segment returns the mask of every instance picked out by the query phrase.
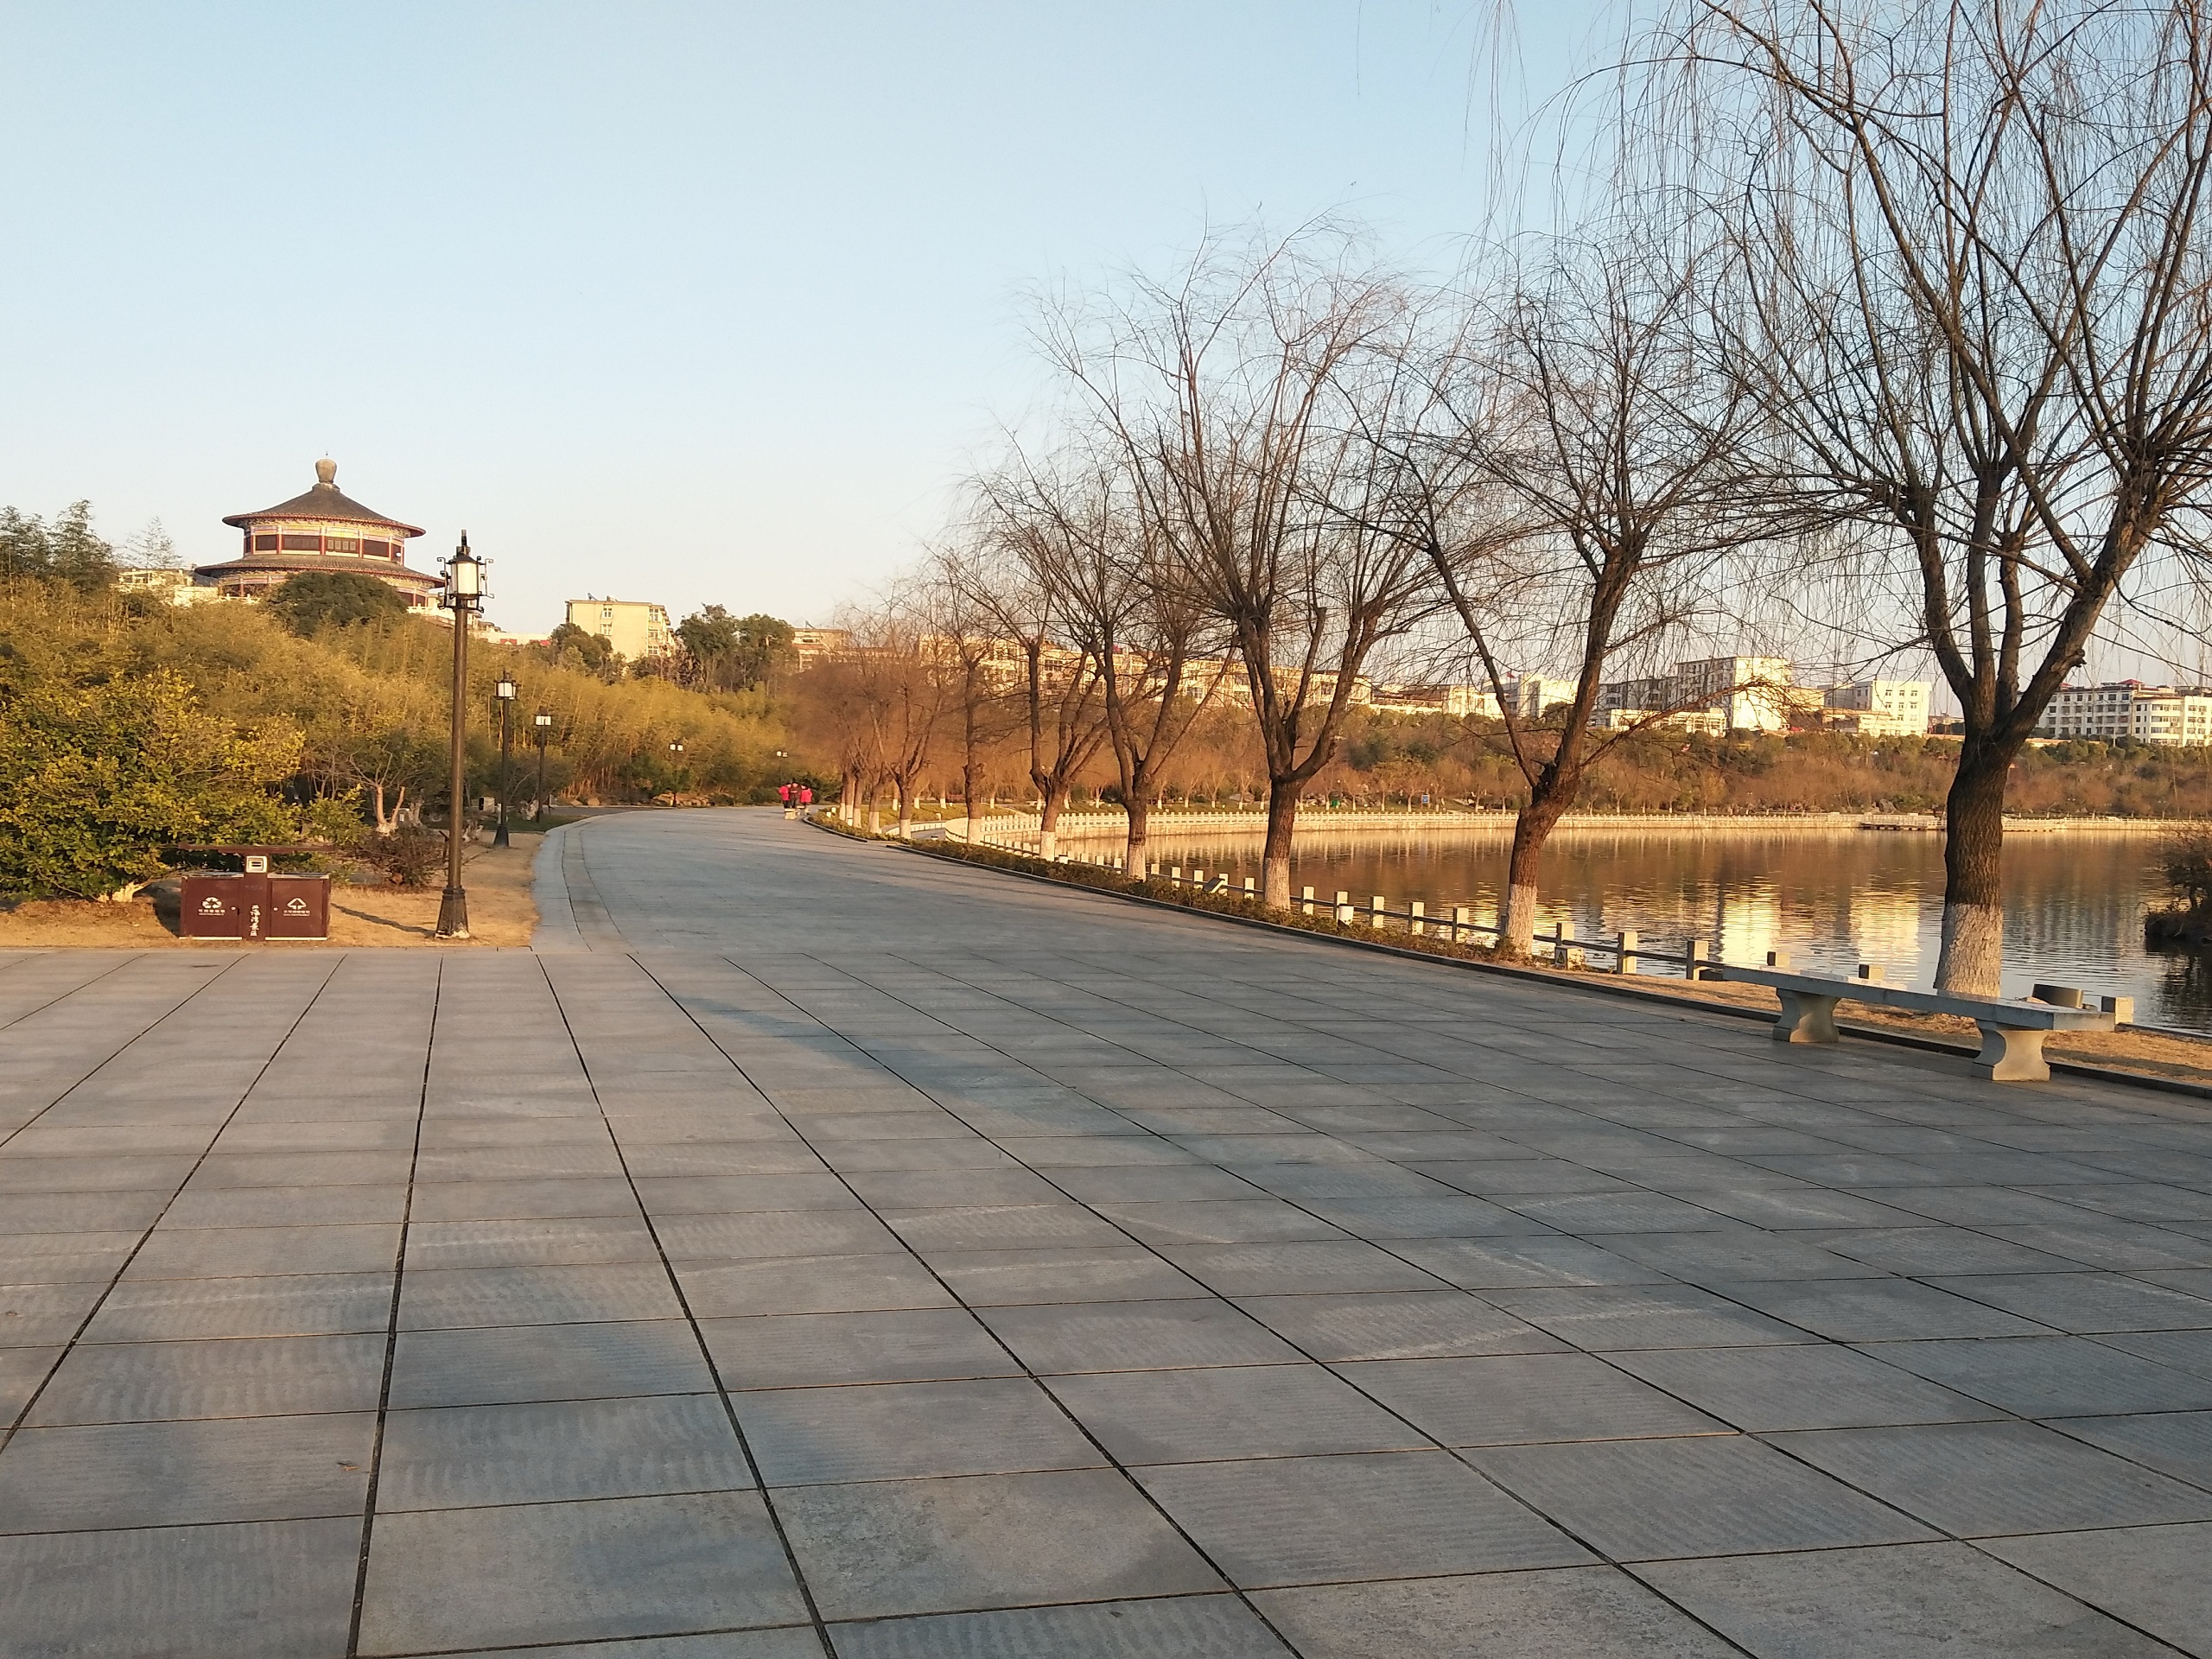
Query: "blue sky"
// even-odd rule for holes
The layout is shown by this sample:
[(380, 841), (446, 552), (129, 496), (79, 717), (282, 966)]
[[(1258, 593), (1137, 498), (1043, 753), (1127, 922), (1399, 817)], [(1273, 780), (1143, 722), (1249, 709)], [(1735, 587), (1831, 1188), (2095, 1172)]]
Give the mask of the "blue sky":
[[(0, 279), (0, 502), (42, 513), (89, 497), (111, 537), (160, 518), (188, 560), (230, 557), (236, 542), (219, 518), (296, 494), (325, 452), (359, 499), (429, 529), (412, 562), (431, 567), (464, 527), (494, 564), (495, 618), (540, 630), (585, 591), (818, 619), (906, 561), (942, 520), (956, 482), (1033, 393), (1023, 296), (1039, 285), (1170, 264), (1206, 226), (1348, 210), (1372, 222), (1393, 256), (1442, 268), (1484, 213), (1494, 118), (1479, 35), (1493, 0), (1039, 3), (136, 5), (0, 3), (0, 168), (15, 245)], [(1520, 24), (1521, 77), (1538, 93), (1554, 86), (1606, 8), (1572, 3)]]

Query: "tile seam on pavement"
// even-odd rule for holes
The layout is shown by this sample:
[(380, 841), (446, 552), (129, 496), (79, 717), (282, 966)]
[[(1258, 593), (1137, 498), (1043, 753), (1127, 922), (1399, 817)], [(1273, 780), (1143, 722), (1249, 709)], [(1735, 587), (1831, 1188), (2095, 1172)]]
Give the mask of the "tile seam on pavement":
[[(1107, 1465), (1169, 1528), (1217, 1577), (1228, 1592), (1236, 1598), (1262, 1625), (1281, 1643), (1287, 1653), (1297, 1656), (1300, 1651), (1269, 1616), (1253, 1601), (1249, 1592), (1233, 1580), (1209, 1550), (1203, 1547), (1141, 1482), (1135, 1479), (1128, 1467), (1069, 1407), (1056, 1390), (1052, 1389), (978, 1313), (903, 1236), (894, 1233), (899, 1239), (901, 1249), (973, 1318), (992, 1342), (998, 1345), (1024, 1376), (1027, 1378), (1085, 1440), (1096, 1449)], [(698, 1017), (645, 962), (638, 961), (637, 967), (683, 1016), (750, 1085), (760, 1088), (740, 1060)], [(836, 1032), (836, 1028), (797, 1003), (776, 988), (725, 958), (724, 964), (734, 971), (742, 974), (785, 1001), (788, 1006), (825, 1030)], [(861, 1205), (880, 1221), (874, 1206), (849, 1182), (844, 1173), (835, 1170), (831, 1170)], [(785, 1121), (804, 1144), (819, 1157), (819, 1151), (801, 1128), (785, 1116)], [(896, 1077), (895, 1070), (871, 1056), (871, 1064)], [(939, 1111), (949, 1110), (935, 1096), (921, 1090)]]
[(346, 1659), (354, 1659), (359, 1652), (365, 1603), (369, 1567), (397, 1352), (408, 1241), (433, 1065), (436, 1051), (439, 1014), (443, 1003), (446, 956), (439, 954), (429, 991), (430, 1008), (417, 1094), (415, 1127), (395, 1255), (367, 1482), (362, 1508), (362, 1522), (345, 1648)]
[[(119, 1262), (100, 1292), (58, 1351), (55, 1357), (0, 1435), (0, 1455), (4, 1455), (63, 1363), (80, 1346), (83, 1335), (176, 1200), (208, 1156), (222, 1134), (238, 1114), (276, 1057), (328, 988), (344, 958), (337, 956), (311, 993), (303, 999), (298, 1011), (222, 1120), (208, 1136), (207, 1143), (162, 1206), (141, 1232), (137, 1242)], [(229, 970), (226, 966), (184, 998), (169, 1013), (178, 1012), (206, 988), (219, 982)], [(143, 1037), (169, 1016), (166, 1014), (137, 1033)]]
[[(1649, 1583), (1581, 1534), (1575, 1529), (1559, 1517), (1551, 1515), (1488, 1471), (1482, 1469), (1471, 1461), (1461, 1450), (1446, 1446), (1438, 1438), (1412, 1422), (1394, 1408), (1374, 1395), (1355, 1381), (1343, 1376), (1340, 1370), (1325, 1362), (1319, 1361), (1308, 1351), (1294, 1340), (1284, 1336), (1280, 1332), (1274, 1332), (1276, 1336), (1300, 1354), (1304, 1360), (1319, 1367), (1325, 1374), (1334, 1377), (1344, 1385), (1352, 1389), (1363, 1399), (1394, 1420), (1403, 1424), (1412, 1433), (1421, 1437), (1429, 1450), (1440, 1452), (1522, 1508), (1526, 1511), (1543, 1523), (1554, 1529), (1562, 1535), (1589, 1554), (1595, 1560), (1634, 1578), (1649, 1592), (1685, 1617), (1708, 1630), (1718, 1639), (1726, 1642), (1738, 1651), (1745, 1651), (1688, 1608), (1678, 1603), (1670, 1593), (1656, 1586)], [(1097, 1448), (1103, 1457), (1108, 1459), (1111, 1466), (1133, 1487), (1142, 1495), (1145, 1500), (1199, 1555), (1231, 1590), (1285, 1646), (1294, 1656), (1300, 1651), (1286, 1633), (1278, 1628), (1272, 1618), (1252, 1599), (1253, 1592), (1237, 1582), (1217, 1561), (1211, 1552), (1201, 1546), (1176, 1517), (1167, 1510), (1164, 1503), (1141, 1481), (1135, 1479), (1127, 1464), (1103, 1444), (1103, 1440), (1080, 1418), (1065, 1401), (1058, 1391), (1053, 1389), (1045, 1376), (1036, 1372), (1020, 1355), (1014, 1351), (999, 1333), (978, 1316), (978, 1321), (1006, 1352), (1014, 1363), (1021, 1367), (1022, 1370), (1077, 1430)], [(773, 985), (727, 958), (723, 958), (724, 963), (731, 969), (753, 979), (771, 993), (780, 997), (798, 1012), (828, 1029), (836, 1031), (836, 1027), (805, 1008), (804, 1005), (792, 1001), (787, 995)], [(721, 1040), (684, 1006), (682, 997), (664, 984), (661, 988), (679, 1007), (683, 1007), (686, 1014), (715, 1046), (727, 1056), (734, 1067), (739, 1070), (741, 1075), (745, 1075), (741, 1064), (723, 1046)], [(871, 1060), (880, 1069), (899, 1077), (931, 1101), (938, 1109), (946, 1112), (958, 1121), (958, 1115), (947, 1107), (924, 1084), (903, 1077), (893, 1065), (872, 1056)], [(963, 1307), (968, 1307), (972, 1316), (976, 1311), (950, 1282), (946, 1281), (927, 1261), (922, 1258), (912, 1244), (905, 1246), (914, 1257)], [(971, 1130), (1020, 1165), (1056, 1187), (1060, 1185), (1044, 1172), (1033, 1168), (1000, 1145), (996, 1138), (980, 1130)], [(879, 993), (924, 1016), (946, 1026), (947, 1029), (957, 1029), (941, 1020), (892, 993), (882, 991), (880, 988), (871, 987)], [(1156, 1255), (1151, 1246), (1120, 1228), (1110, 1217), (1101, 1217), (1138, 1246)], [(1234, 1309), (1236, 1305), (1226, 1296), (1207, 1287), (1208, 1298)], [(996, 1048), (995, 1045), (986, 1044), (1009, 1063), (1029, 1071), (1025, 1062)], [(657, 984), (662, 983), (658, 975), (653, 974), (650, 963), (640, 960), (638, 964), (639, 969), (653, 977)], [(1166, 1137), (1153, 1130), (1133, 1125), (1139, 1128), (1141, 1135), (1166, 1141)], [(824, 969), (852, 977), (849, 970), (836, 968), (828, 963), (820, 963)], [(1071, 1194), (1066, 1194), (1073, 1202), (1089, 1210), (1090, 1206)], [(855, 1190), (854, 1195), (864, 1206), (869, 1202)], [(1247, 1319), (1253, 1317), (1238, 1307), (1238, 1313)], [(1458, 1287), (1445, 1285), (1440, 1282), (1443, 1288), (1454, 1289)], [(793, 1126), (795, 1131), (804, 1136), (804, 1132)], [(861, 979), (859, 982), (865, 984), (869, 982)], [(1273, 1329), (1263, 1325), (1262, 1329)], [(747, 1082), (753, 1081), (748, 1076)]]
[(737, 1443), (806, 1612), (813, 1633), (826, 1659), (836, 1659), (835, 1646), (822, 1610), (790, 1537), (787, 1527), (686, 1292), (668, 1255), (655, 1217), (639, 1193), (625, 1147), (606, 1108), (591, 1062), (550, 971), (541, 960), (537, 971), (592, 1093), (600, 1117), (655, 1250), (662, 1271), (672, 1290), (695, 1347), (712, 1378), (726, 1420)]
[[(1635, 1571), (1633, 1566), (1613, 1556), (1610, 1554), (1596, 1547), (1592, 1541), (1582, 1535), (1568, 1525), (1560, 1517), (1550, 1514), (1531, 1499), (1526, 1497), (1498, 1476), (1477, 1466), (1459, 1449), (1443, 1446), (1441, 1442), (1418, 1427), (1386, 1403), (1370, 1394), (1356, 1382), (1348, 1378), (1343, 1378), (1348, 1384), (1359, 1391), (1361, 1395), (1380, 1408), (1387, 1412), (1417, 1433), (1422, 1434), (1436, 1448), (1444, 1451), (1498, 1490), (1505, 1493), (1548, 1524), (1557, 1528), (1560, 1531), (1608, 1565), (1633, 1577), (1652, 1592), (1675, 1607), (1681, 1612), (1701, 1624), (1706, 1624), (1705, 1621), (1698, 1617), (1687, 1606), (1676, 1602), (1674, 1598), (1659, 1586)], [(1775, 1445), (1764, 1435), (1737, 1429), (1734, 1433), (1756, 1442), (1765, 1447), (1768, 1451), (1781, 1455), (1795, 1465), (1819, 1479), (1834, 1481), (1838, 1484), (1858, 1494), (1861, 1497), (1887, 1510), (1908, 1519), (1916, 1525), (1926, 1528), (1946, 1541), (1967, 1544), (1969, 1548), (1973, 1547), (1971, 1541), (1961, 1538), (1952, 1533), (1947, 1529), (1936, 1526), (1914, 1513), (1897, 1502), (1883, 1498), (1872, 1492), (1859, 1486), (1847, 1479), (1831, 1471), (1819, 1469), (1787, 1447)], [(830, 962), (817, 956), (813, 956), (812, 959), (824, 971), (855, 980), (878, 995), (899, 1004), (916, 1014), (931, 1020), (950, 1032), (963, 1035), (969, 1034), (961, 1032), (958, 1027), (944, 1020), (938, 1015), (901, 996), (897, 993), (855, 973), (852, 969)], [(824, 1024), (830, 1029), (846, 1038), (849, 1042), (853, 1040), (849, 1035), (823, 1020), (819, 1014), (815, 1014), (802, 1003), (795, 1002), (785, 993), (769, 982), (762, 980), (736, 963), (726, 957), (722, 958), (730, 968), (751, 978), (772, 993), (780, 996), (798, 1011), (819, 1023)], [(954, 977), (954, 982), (964, 984), (971, 989), (1002, 1001), (1008, 1001), (1002, 994), (976, 984), (971, 981), (963, 981), (946, 974), (945, 970), (912, 961), (909, 958), (900, 957), (909, 966), (920, 972), (943, 977)], [(869, 1058), (878, 1067), (896, 1076), (901, 1076), (902, 1080), (930, 1098), (938, 1104), (940, 1109), (950, 1111), (929, 1089), (926, 1085), (910, 1077), (906, 1077), (898, 1070), (897, 1066), (871, 1053)], [(1659, 1388), (1661, 1391), (1694, 1410), (1699, 1409), (1685, 1399), (1661, 1385), (1650, 1382), (1649, 1379), (1637, 1378), (1613, 1363), (1603, 1354), (1590, 1354), (1591, 1357), (1597, 1358), (1618, 1374), (1630, 1376), (1630, 1380), (1643, 1382), (1647, 1386)], [(1010, 1006), (1023, 1007), (1034, 1016), (1048, 1020), (1073, 1030), (1078, 1028), (1053, 1011), (1026, 1007), (1026, 1005), (1017, 1002), (1010, 1002)], [(977, 1039), (982, 1041), (1003, 1059), (1027, 1071), (1031, 1069), (1018, 1057), (1007, 1053), (987, 1039)], [(1131, 1127), (1144, 1135), (1173, 1143), (1171, 1138), (1146, 1126), (1137, 1124), (1131, 1121)], [(1808, 1335), (1811, 1340), (1811, 1345), (1845, 1346), (1817, 1333), (1808, 1332)], [(1120, 1230), (1111, 1217), (1102, 1217), (1102, 1218), (1115, 1225), (1135, 1243), (1148, 1249), (1152, 1248), (1141, 1240), (1135, 1239), (1134, 1235), (1128, 1235), (1124, 1228)], [(997, 1146), (1002, 1153), (1007, 1150), (999, 1144), (995, 1137), (981, 1130), (973, 1131), (992, 1145)], [(1395, 1256), (1398, 1255), (1396, 1252), (1389, 1250), (1388, 1244), (1371, 1240), (1364, 1240), (1364, 1242)], [(1750, 1308), (1748, 1305), (1738, 1302), (1734, 1299), (1723, 1296), (1719, 1298), (1732, 1306), (1743, 1306), (1748, 1311), (1756, 1313), (1761, 1310)], [(1147, 1056), (1148, 1063), (1166, 1065), (1168, 1069), (1175, 1071), (1180, 1075), (1188, 1076), (1181, 1068), (1170, 1063), (1150, 1061)], [(1046, 1172), (1032, 1169), (1032, 1172), (1057, 1187), (1059, 1184), (1052, 1179)], [(1058, 1402), (1058, 1395), (1039, 1378), (1039, 1385)], [(1315, 1361), (1313, 1363), (1320, 1363), (1332, 1375), (1340, 1375), (1334, 1367), (1328, 1366), (1323, 1362)], [(721, 1046), (720, 1042), (702, 1025), (699, 1028), (709, 1036), (709, 1039), (716, 1041), (717, 1047)], [(1284, 1200), (1301, 1209), (1306, 1207), (1294, 1198)], [(1593, 1122), (1605, 1122), (1610, 1121), (1597, 1117), (1595, 1114), (1588, 1114)], [(1706, 1625), (1717, 1636), (1726, 1639), (1722, 1632), (1709, 1625)], [(1309, 1360), (1313, 1360), (1313, 1356), (1301, 1347), (1299, 1351)], [(2077, 1602), (2082, 1602), (2082, 1597), (2071, 1596), (2069, 1592), (2059, 1592), (2064, 1594), (2069, 1594), (2069, 1599)], [(671, 991), (670, 995), (681, 1006), (682, 999)], [(640, 961), (640, 966), (648, 971), (652, 971), (649, 964)], [(1015, 1161), (1026, 1168), (1031, 1167), (1017, 1157)], [(1854, 1546), (1827, 1546), (1822, 1548), (1851, 1548)], [(1102, 1102), (1094, 1102), (1110, 1110), (1116, 1109)], [(1187, 1027), (1187, 1022), (1176, 1022), (1186, 1024), (1186, 1028), (1201, 1031), (1203, 1027)], [(1075, 1089), (1075, 1092), (1081, 1093), (1080, 1088), (1075, 1085), (1066, 1085)], [(1326, 1135), (1325, 1131), (1308, 1131), (1319, 1135)], [(1708, 1437), (1666, 1437), (1670, 1438), (1712, 1438)], [(1503, 1135), (1502, 1138), (1511, 1139), (1510, 1135)], [(1209, 1286), (1209, 1293), (1219, 1297), (1219, 1293), (1211, 1293)], [(1578, 1345), (1578, 1351), (1588, 1353), (1587, 1350), (1580, 1350)], [(950, 1113), (957, 1120), (958, 1113)], [(1021, 1363), (1018, 1356), (1014, 1356), (1018, 1363)], [(1073, 1199), (1079, 1204), (1084, 1203), (1080, 1199)], [(1298, 1344), (1293, 1342), (1291, 1345), (1300, 1347)], [(1226, 1301), (1227, 1298), (1220, 1296), (1220, 1300)], [(1090, 1208), (1089, 1205), (1084, 1205), (1084, 1208)], [(733, 1065), (737, 1064), (733, 1058)], [(1014, 1155), (1007, 1152), (1009, 1157)], [(2013, 1414), (2007, 1413), (2008, 1418)], [(1800, 1330), (1804, 1327), (1793, 1327)], [(1478, 1296), (1478, 1300), (1484, 1300)], [(2001, 1411), (2005, 1408), (1996, 1408)], [(1724, 1220), (1727, 1217), (1718, 1217)], [(950, 1290), (949, 1284), (946, 1289)], [(1071, 1413), (1071, 1421), (1074, 1415)], [(1313, 1213), (1309, 1210), (1306, 1213)], [(963, 1299), (963, 1306), (966, 1305)], [(1128, 1051), (1133, 1053), (1136, 1051)]]

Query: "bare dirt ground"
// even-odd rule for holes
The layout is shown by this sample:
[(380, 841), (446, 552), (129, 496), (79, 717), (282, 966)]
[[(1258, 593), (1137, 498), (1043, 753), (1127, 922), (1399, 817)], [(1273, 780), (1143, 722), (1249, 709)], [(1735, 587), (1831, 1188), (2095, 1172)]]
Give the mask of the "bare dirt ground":
[[(0, 949), (73, 948), (234, 950), (284, 950), (285, 941), (256, 944), (180, 938), (157, 915), (151, 897), (118, 905), (76, 900), (32, 900), (0, 912)], [(537, 920), (531, 893), (531, 865), (540, 838), (519, 834), (509, 849), (468, 849), (464, 870), (473, 945), (527, 946)], [(442, 887), (412, 888), (346, 883), (333, 881), (330, 944), (351, 947), (416, 947), (453, 943), (433, 939)]]

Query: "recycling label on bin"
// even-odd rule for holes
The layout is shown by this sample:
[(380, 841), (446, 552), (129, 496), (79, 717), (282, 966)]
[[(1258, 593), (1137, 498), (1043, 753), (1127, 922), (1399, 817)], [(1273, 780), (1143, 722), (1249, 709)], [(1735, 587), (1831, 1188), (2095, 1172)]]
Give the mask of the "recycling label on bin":
[(288, 913), (297, 915), (306, 915), (311, 908), (302, 898), (295, 897), (287, 901), (285, 907)]
[(202, 899), (198, 909), (201, 914), (219, 916), (226, 913), (226, 907), (222, 899), (216, 895), (211, 894)]

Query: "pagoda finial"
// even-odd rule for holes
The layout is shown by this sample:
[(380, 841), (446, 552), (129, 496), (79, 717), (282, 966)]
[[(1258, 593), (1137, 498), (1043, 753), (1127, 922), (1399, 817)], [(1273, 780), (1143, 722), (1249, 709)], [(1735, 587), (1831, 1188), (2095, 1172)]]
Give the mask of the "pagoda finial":
[(337, 463), (332, 459), (326, 457), (315, 462), (315, 471), (319, 486), (334, 487)]

